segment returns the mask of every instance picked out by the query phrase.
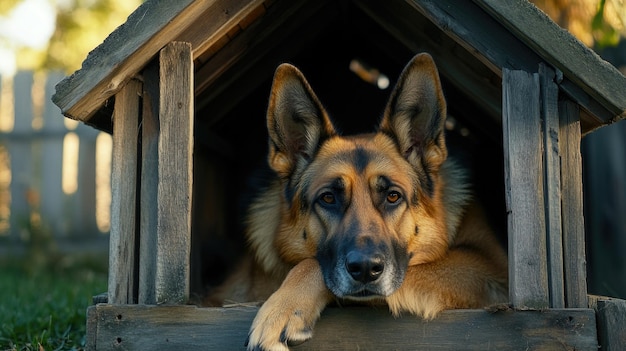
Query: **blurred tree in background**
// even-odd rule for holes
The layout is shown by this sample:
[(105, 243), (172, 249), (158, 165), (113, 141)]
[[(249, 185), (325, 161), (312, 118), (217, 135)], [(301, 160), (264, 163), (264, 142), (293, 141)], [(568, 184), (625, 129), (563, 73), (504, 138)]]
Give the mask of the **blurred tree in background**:
[(626, 0), (531, 0), (531, 2), (544, 11), (550, 17), (562, 27), (566, 29), (578, 38), (586, 45), (593, 48), (603, 48), (609, 46), (616, 46), (622, 38), (626, 37)]
[[(70, 73), (80, 68), (82, 62), (90, 51), (102, 42), (115, 28), (124, 23), (128, 15), (141, 4), (142, 0), (43, 0), (51, 5), (56, 22), (55, 28), (46, 47), (37, 48), (11, 43), (12, 38), (0, 36), (0, 44), (11, 45), (16, 52), (18, 69), (29, 69), (33, 70), (50, 69), (60, 70)], [(18, 6), (27, 0), (0, 0), (0, 19), (8, 15)]]

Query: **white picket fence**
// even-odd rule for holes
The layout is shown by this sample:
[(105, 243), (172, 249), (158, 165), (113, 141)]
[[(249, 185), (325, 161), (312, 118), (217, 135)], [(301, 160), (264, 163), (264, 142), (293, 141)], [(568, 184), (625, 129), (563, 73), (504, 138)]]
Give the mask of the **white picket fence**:
[(110, 137), (88, 126), (70, 121), (62, 116), (59, 109), (50, 100), (56, 83), (65, 76), (61, 73), (35, 74), (31, 72), (18, 72), (14, 77), (2, 77), (0, 88), (0, 249), (18, 246), (43, 237), (52, 242), (67, 246), (78, 243), (100, 243), (106, 240), (108, 228), (108, 213), (110, 185)]

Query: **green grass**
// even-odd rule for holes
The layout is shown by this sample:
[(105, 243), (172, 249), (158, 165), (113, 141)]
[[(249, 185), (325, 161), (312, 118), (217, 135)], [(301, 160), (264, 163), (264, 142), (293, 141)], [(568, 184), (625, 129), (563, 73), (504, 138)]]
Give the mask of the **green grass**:
[(0, 351), (12, 350), (35, 350), (39, 351), (60, 350), (83, 350), (85, 345), (85, 333), (86, 309), (91, 303), (92, 296), (107, 291), (106, 257), (78, 257), (54, 255), (48, 256), (40, 251), (38, 254), (18, 259), (0, 258)]

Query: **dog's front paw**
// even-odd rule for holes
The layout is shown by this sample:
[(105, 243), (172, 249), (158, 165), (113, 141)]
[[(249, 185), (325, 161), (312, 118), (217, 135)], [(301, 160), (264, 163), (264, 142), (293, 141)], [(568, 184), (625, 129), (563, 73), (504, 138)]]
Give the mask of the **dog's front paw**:
[(263, 305), (255, 318), (251, 327), (247, 342), (247, 346), (248, 350), (262, 350), (269, 351), (282, 350), (287, 351), (289, 345), (297, 345), (311, 338), (313, 329), (318, 313), (313, 313), (302, 308), (296, 304), (285, 303), (285, 301), (280, 301), (280, 294), (274, 294)]
[(313, 259), (306, 259), (297, 264), (289, 273), (281, 286), (261, 307), (252, 324), (248, 338), (247, 345), (248, 350), (263, 350), (267, 351), (288, 350), (288, 346), (301, 343), (311, 338), (313, 333), (313, 328), (323, 309), (333, 296), (324, 284), (319, 264)]

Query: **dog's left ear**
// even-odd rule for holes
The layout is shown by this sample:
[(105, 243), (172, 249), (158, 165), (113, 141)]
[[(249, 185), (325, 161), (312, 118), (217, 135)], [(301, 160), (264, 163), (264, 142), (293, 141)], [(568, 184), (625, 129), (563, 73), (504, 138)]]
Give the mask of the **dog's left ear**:
[(415, 56), (403, 70), (387, 104), (380, 126), (380, 131), (393, 136), (397, 142), (401, 152), (410, 163), (417, 167), (426, 166), (428, 171), (437, 171), (445, 160), (447, 156), (444, 134), (444, 126), (446, 115), (446, 104), (436, 66), (430, 55), (423, 53)]
[(293, 172), (306, 166), (312, 159), (323, 141), (336, 133), (334, 128), (325, 110), (301, 72), (295, 67), (289, 64), (282, 64), (276, 70), (273, 81), (267, 115), (267, 126), (270, 139), (269, 152), (269, 166), (282, 177), (289, 177)]

